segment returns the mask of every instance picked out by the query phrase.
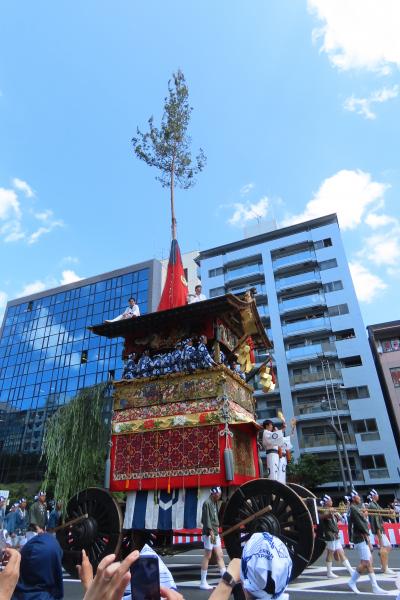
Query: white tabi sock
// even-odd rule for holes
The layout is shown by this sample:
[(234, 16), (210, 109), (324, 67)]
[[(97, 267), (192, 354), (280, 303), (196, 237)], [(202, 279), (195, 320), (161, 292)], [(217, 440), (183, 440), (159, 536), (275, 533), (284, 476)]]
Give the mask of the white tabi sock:
[(327, 572), (327, 577), (330, 578), (337, 578), (338, 576), (333, 573), (332, 570), (332, 562), (326, 562)]
[(201, 583), (206, 583), (207, 579), (207, 572), (209, 571), (205, 570), (201, 570)]
[(349, 559), (346, 559), (342, 561), (342, 565), (346, 568), (349, 574), (351, 575), (353, 574), (354, 570), (351, 566), (351, 565), (348, 560)]
[(386, 594), (387, 592), (379, 586), (377, 582), (375, 573), (368, 573), (369, 578), (371, 582), (372, 590), (373, 592), (377, 592)]
[(360, 577), (360, 573), (356, 570), (354, 570), (352, 574), (351, 581), (351, 582), (355, 583), (358, 579)]

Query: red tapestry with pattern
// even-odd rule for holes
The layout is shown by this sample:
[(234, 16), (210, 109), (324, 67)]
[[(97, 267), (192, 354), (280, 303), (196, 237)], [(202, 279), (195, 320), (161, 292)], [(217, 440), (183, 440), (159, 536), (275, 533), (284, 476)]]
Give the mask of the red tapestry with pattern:
[(173, 429), (132, 434), (113, 436), (113, 443), (115, 450), (113, 481), (119, 481), (129, 479), (143, 479), (189, 475), (220, 473), (219, 430), (219, 425), (198, 427)]

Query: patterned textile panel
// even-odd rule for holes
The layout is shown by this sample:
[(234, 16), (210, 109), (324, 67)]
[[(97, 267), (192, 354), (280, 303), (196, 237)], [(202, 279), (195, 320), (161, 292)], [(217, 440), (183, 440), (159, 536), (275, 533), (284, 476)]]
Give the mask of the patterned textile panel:
[(128, 492), (123, 529), (156, 529), (164, 531), (174, 529), (193, 529), (201, 527), (201, 511), (203, 502), (209, 497), (210, 488), (193, 488), (184, 490), (178, 489), (170, 492), (164, 491), (156, 493), (152, 491), (146, 491)]
[[(112, 433), (117, 434), (136, 433), (148, 430), (155, 430), (172, 429), (178, 427), (192, 427), (209, 425), (225, 422), (226, 414), (222, 409), (225, 401), (214, 399), (209, 401), (205, 401), (182, 403), (177, 403), (161, 407), (159, 406), (145, 407), (141, 409), (128, 409), (121, 411), (116, 411), (112, 425)], [(228, 420), (229, 424), (245, 423), (254, 422), (254, 416), (234, 402), (229, 402), (228, 409)], [(173, 410), (171, 415), (167, 409), (171, 407), (180, 407), (180, 413), (176, 414)], [(128, 418), (140, 415), (142, 412), (142, 416), (135, 418)]]
[(252, 388), (225, 366), (220, 366), (216, 368), (194, 372), (193, 374), (179, 373), (156, 377), (115, 382), (114, 405), (114, 410), (148, 407), (155, 405), (160, 406), (171, 403), (179, 403), (187, 401), (197, 401), (208, 400), (226, 395), (230, 400), (234, 401), (247, 410), (254, 413), (254, 401), (252, 395)]
[(113, 436), (114, 451), (113, 480), (117, 481), (133, 479), (144, 479), (217, 473), (221, 470), (220, 461), (218, 425), (200, 427), (171, 429), (124, 435)]

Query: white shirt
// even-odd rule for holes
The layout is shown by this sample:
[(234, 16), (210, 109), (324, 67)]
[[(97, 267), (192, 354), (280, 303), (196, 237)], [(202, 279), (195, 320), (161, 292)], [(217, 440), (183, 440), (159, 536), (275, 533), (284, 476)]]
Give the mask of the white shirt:
[(125, 318), (129, 318), (135, 316), (140, 316), (140, 311), (139, 306), (135, 304), (133, 307), (129, 306), (124, 312), (122, 316)]
[(207, 299), (205, 295), (201, 293), (199, 294), (189, 295), (188, 301), (189, 303), (193, 303), (206, 300)]

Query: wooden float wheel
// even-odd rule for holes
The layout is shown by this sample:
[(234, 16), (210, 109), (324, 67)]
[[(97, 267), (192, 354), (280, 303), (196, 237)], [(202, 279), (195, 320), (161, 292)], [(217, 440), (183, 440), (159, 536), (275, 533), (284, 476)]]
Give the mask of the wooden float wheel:
[[(311, 514), (313, 519), (314, 527), (314, 547), (312, 555), (309, 563), (310, 565), (317, 561), (322, 555), (326, 547), (326, 543), (320, 533), (320, 527), (318, 526), (318, 522), (314, 515), (315, 509), (313, 505), (313, 507), (309, 506), (308, 507), (312, 512)], [(306, 501), (306, 505), (308, 499), (316, 500), (317, 497), (309, 490), (303, 486), (295, 483), (288, 483), (288, 486), (296, 492), (302, 499)]]
[(87, 488), (71, 498), (66, 507), (65, 522), (87, 514), (88, 516), (79, 522), (57, 532), (57, 538), (63, 550), (63, 568), (74, 578), (78, 577), (76, 565), (81, 563), (82, 552), (84, 548), (95, 571), (102, 558), (109, 554), (119, 554), (122, 536), (122, 515), (119, 505), (113, 497), (107, 490), (99, 488)]
[[(222, 523), (222, 529), (226, 549), (231, 559), (241, 557), (243, 547), (254, 532), (268, 532), (278, 537), (284, 542), (288, 549), (293, 562), (291, 580), (295, 579), (307, 566), (313, 553), (314, 537), (311, 515), (301, 497), (289, 487), (277, 481), (266, 479), (257, 479), (248, 482), (237, 488), (227, 502)], [(243, 527), (225, 535), (224, 532), (241, 522), (264, 509), (270, 505), (270, 510), (248, 522)]]

